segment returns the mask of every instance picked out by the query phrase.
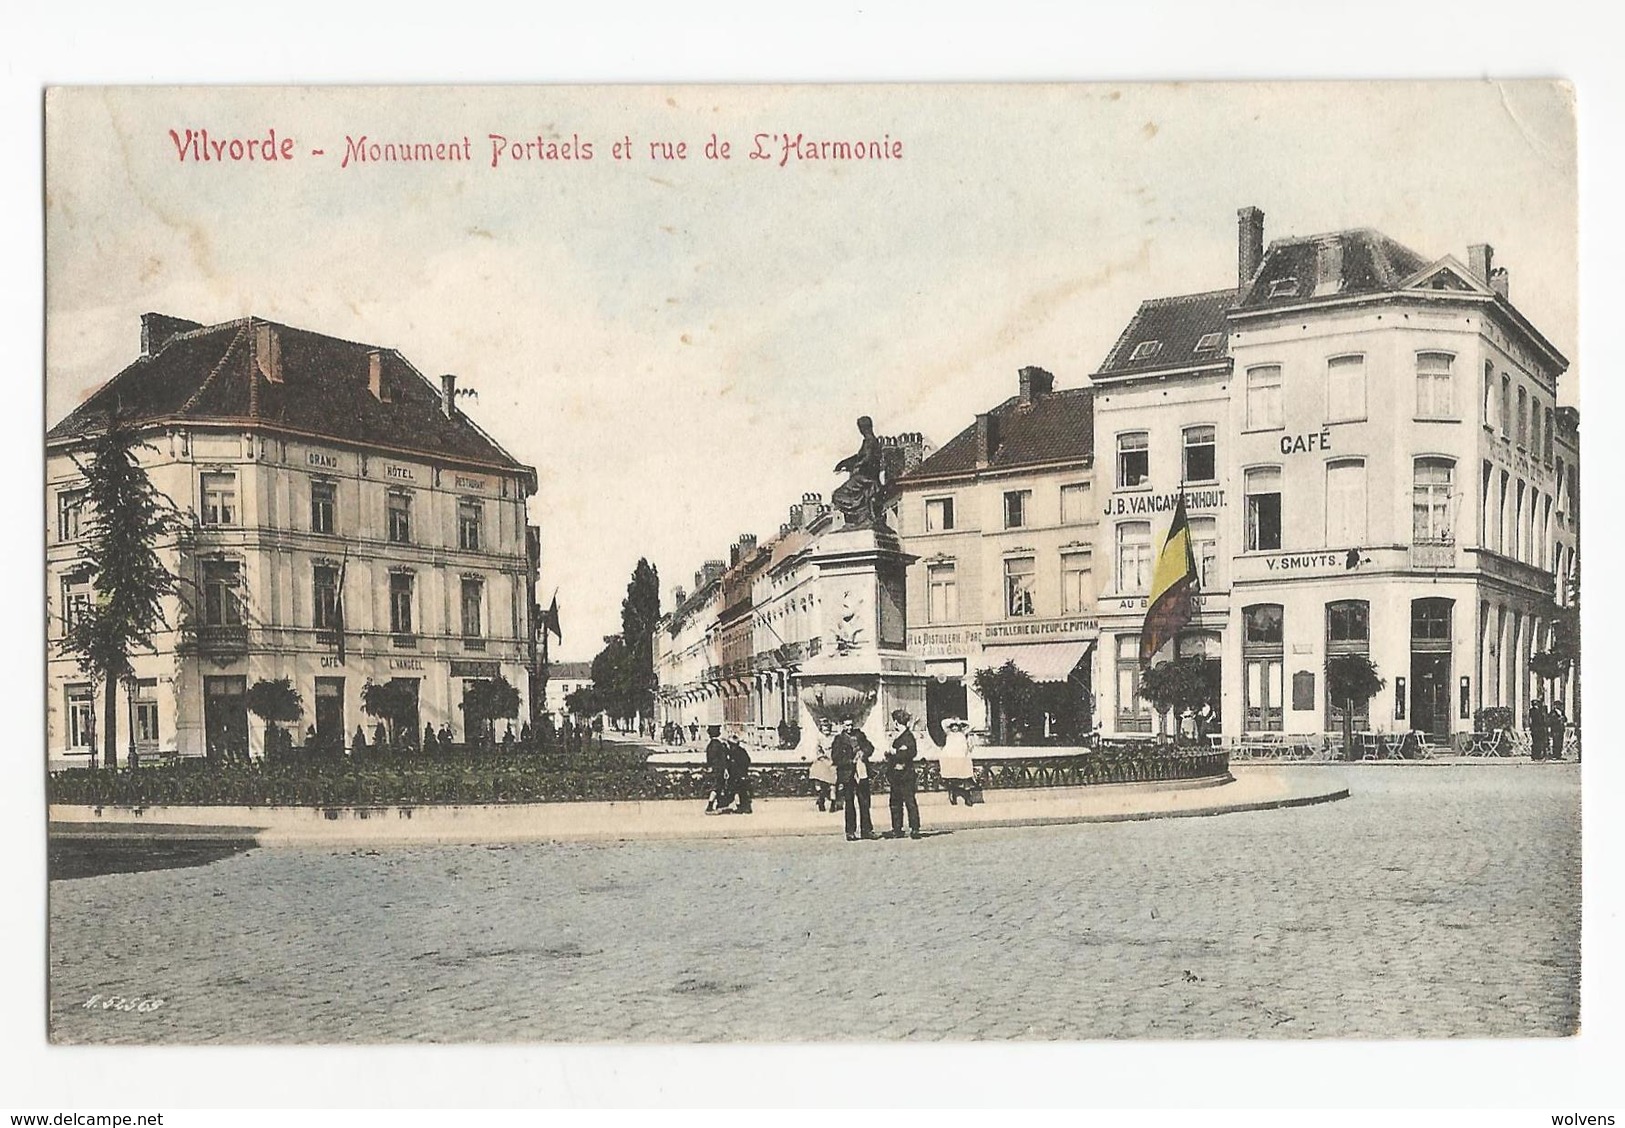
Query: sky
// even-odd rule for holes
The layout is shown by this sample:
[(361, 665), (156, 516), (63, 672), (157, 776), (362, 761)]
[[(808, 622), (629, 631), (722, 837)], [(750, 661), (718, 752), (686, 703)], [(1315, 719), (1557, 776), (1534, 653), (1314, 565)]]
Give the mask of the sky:
[[(879, 432), (920, 431), (939, 446), (1014, 391), (1020, 366), (1042, 365), (1065, 387), (1084, 385), (1142, 299), (1234, 285), (1237, 208), (1261, 207), (1268, 239), (1372, 226), (1432, 259), (1487, 241), (1510, 272), (1512, 300), (1563, 353), (1577, 359), (1576, 151), (1572, 92), (1560, 83), (1456, 83), (734, 87), (232, 88), (56, 90), (46, 101), (47, 425), (138, 355), (140, 313), (153, 310), (212, 324), (250, 314), (398, 350), (430, 378), (448, 371), (479, 394), (460, 406), (540, 479), (530, 518), (543, 532), (542, 601), (557, 588), (565, 636), (554, 657), (588, 660), (619, 625), (620, 599), (639, 556), (660, 569), (663, 603), (742, 533), (771, 537), (805, 490), (828, 494), (841, 479), (830, 467), (856, 447), (855, 416), (871, 414)], [(224, 139), (292, 138), (292, 161), (183, 162), (169, 130)], [(470, 162), (341, 164), (350, 138), (372, 142), (468, 142)], [(774, 134), (901, 144), (901, 155), (878, 161), (780, 161)], [(592, 160), (492, 159), (490, 136), (592, 144)], [(686, 160), (651, 160), (650, 141), (687, 142)], [(1578, 404), (1578, 367), (1562, 378), (1560, 401)], [(711, 135), (730, 144), (730, 159), (706, 159)], [(773, 159), (749, 158), (758, 133)]]

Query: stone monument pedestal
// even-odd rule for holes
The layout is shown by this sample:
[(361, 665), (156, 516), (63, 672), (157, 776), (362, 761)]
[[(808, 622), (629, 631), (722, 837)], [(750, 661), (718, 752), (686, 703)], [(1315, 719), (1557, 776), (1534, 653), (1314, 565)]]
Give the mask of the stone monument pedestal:
[(879, 754), (890, 746), (887, 731), (893, 709), (905, 709), (922, 732), (925, 719), (925, 662), (906, 650), (906, 569), (916, 558), (904, 552), (894, 532), (881, 526), (836, 530), (821, 537), (813, 546), (810, 562), (818, 568), (816, 581), (821, 617), (817, 652), (804, 659), (796, 680), (801, 737), (797, 751), (810, 760), (818, 742), (817, 722), (825, 719), (837, 727), (848, 718), (867, 735)]

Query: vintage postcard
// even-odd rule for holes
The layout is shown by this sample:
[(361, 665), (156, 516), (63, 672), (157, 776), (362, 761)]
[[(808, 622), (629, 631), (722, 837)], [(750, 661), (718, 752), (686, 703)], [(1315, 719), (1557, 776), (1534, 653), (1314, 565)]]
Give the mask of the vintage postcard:
[(59, 1043), (738, 1042), (1549, 1037), (1579, 1030), (1581, 696), (1576, 144), (1573, 90), (1559, 82), (321, 88), (60, 87), (46, 92), (45, 761), (49, 835), (49, 1037)]

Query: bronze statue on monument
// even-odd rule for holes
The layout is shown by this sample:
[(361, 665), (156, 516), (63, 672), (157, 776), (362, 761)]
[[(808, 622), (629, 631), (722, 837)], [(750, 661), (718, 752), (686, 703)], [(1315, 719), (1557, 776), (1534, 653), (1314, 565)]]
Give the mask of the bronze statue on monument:
[(871, 418), (863, 415), (857, 421), (857, 426), (863, 437), (859, 450), (836, 464), (835, 473), (848, 472), (848, 479), (832, 493), (832, 503), (843, 516), (843, 529), (886, 529), (883, 510), (884, 496), (881, 481), (883, 459), (881, 443), (875, 435)]

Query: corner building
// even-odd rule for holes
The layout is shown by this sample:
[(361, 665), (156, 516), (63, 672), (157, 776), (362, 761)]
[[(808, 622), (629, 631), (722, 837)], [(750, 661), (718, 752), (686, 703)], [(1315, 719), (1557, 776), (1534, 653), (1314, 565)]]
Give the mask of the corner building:
[(306, 708), (295, 732), (312, 726), (323, 743), (347, 745), (355, 726), (376, 723), (360, 707), (365, 682), (401, 681), (417, 700), (414, 735), (427, 723), (465, 733), (462, 699), (472, 683), (501, 676), (527, 695), (534, 661), (534, 588), (540, 535), (526, 520), (536, 472), (511, 457), (455, 406), (455, 376), (443, 376), (438, 389), (395, 350), (351, 342), (250, 317), (213, 326), (149, 313), (142, 318), (142, 354), (47, 433), (48, 762), (55, 767), (88, 760), (103, 701), (58, 644), (73, 614), (95, 596), (81, 567), (85, 522), (83, 484), (75, 460), (114, 409), (128, 416), (147, 448), (139, 456), (155, 488), (170, 499), (186, 520), (180, 533), (156, 547), (181, 588), (164, 606), (170, 628), (153, 639), (158, 653), (136, 655), (136, 680), (120, 718), (119, 751), (171, 755), (263, 751), (264, 727), (246, 710), (246, 689), (260, 679), (290, 678)]
[[(1507, 706), (1519, 727), (1540, 688), (1529, 659), (1550, 644), (1552, 620), (1576, 563), (1577, 418), (1558, 414), (1556, 385), (1568, 362), (1509, 301), (1509, 277), (1486, 244), (1469, 248), (1468, 260), (1426, 258), (1375, 231), (1361, 229), (1276, 241), (1263, 251), (1263, 213), (1249, 207), (1240, 213), (1237, 290), (1145, 302), (1095, 376), (1102, 393), (1100, 440), (1118, 462), (1104, 535), (1115, 546), (1102, 600), (1113, 604), (1114, 699), (1108, 712), (1123, 733), (1152, 729), (1132, 665), (1139, 627), (1128, 600), (1149, 581), (1149, 558), (1134, 498), (1178, 489), (1182, 467), (1201, 575), (1198, 617), (1176, 646), (1222, 660), (1222, 731), (1314, 733), (1338, 729), (1342, 715), (1325, 693), (1325, 660), (1338, 652), (1367, 654), (1387, 684), (1355, 718), (1356, 729), (1421, 730), (1440, 740), (1472, 730), (1477, 709)], [(1212, 487), (1191, 466), (1211, 418), (1214, 430)], [(1168, 528), (1165, 517), (1150, 521), (1152, 552)]]

